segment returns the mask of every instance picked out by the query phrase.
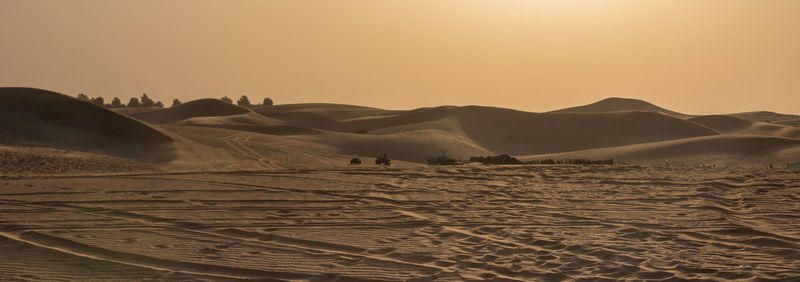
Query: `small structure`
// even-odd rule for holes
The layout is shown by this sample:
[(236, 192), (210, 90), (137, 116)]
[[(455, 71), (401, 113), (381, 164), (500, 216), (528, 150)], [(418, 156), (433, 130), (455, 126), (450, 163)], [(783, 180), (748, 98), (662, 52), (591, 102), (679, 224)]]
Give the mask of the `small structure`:
[(389, 166), (391, 165), (391, 161), (386, 153), (382, 156), (380, 156), (376, 159), (375, 164), (378, 165), (384, 165)]

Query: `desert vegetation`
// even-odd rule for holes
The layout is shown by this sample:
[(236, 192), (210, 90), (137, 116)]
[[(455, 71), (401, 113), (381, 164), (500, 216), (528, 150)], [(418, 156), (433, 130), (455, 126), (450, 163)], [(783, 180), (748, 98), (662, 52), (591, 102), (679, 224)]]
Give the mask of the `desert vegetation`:
[[(147, 93), (143, 93), (140, 97), (131, 97), (126, 105), (122, 101), (119, 97), (113, 97), (110, 102), (107, 103), (105, 98), (101, 96), (91, 97), (83, 93), (78, 93), (75, 98), (79, 100), (108, 108), (148, 108), (152, 107), (157, 108), (164, 108), (164, 102), (154, 100), (147, 95)], [(252, 104), (248, 96), (243, 94), (236, 102), (237, 105), (242, 106), (254, 106), (261, 105), (272, 106), (274, 101), (269, 97), (265, 97), (262, 104)], [(233, 100), (227, 96), (224, 96), (219, 99), (227, 103), (234, 104)], [(174, 107), (183, 103), (179, 99), (174, 98), (171, 107)]]

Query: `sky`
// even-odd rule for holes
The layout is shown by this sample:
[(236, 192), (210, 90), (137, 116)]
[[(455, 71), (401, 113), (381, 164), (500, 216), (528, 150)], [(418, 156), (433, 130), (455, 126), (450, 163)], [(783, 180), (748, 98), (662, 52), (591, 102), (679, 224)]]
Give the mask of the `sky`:
[(362, 105), (390, 109), (406, 109), (444, 105), (485, 105), (540, 112), (591, 103), (609, 97), (624, 97), (644, 100), (669, 109), (690, 114), (728, 113), (761, 110), (800, 114), (800, 1), (788, 0), (648, 0), (579, 1), (575, 0), (317, 0), (210, 1), (206, 0), (0, 0), (0, 86), (36, 87), (72, 95), (119, 97), (124, 101), (143, 93), (170, 106), (173, 97), (185, 101), (201, 98), (246, 95), (254, 102), (270, 96), (276, 104), (320, 102)]

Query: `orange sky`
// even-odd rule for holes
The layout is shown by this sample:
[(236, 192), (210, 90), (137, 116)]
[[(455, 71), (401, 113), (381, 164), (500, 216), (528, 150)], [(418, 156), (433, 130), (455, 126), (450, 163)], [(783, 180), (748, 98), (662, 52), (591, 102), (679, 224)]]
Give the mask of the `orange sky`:
[(185, 101), (198, 98), (247, 95), (255, 102), (268, 95), (278, 103), (331, 102), (399, 109), (443, 105), (488, 105), (540, 112), (589, 103), (611, 96), (643, 99), (670, 109), (691, 114), (724, 113), (757, 110), (800, 113), (800, 1), (660, 0), (579, 1), (575, 0), (369, 0), (306, 1), (302, 0), (224, 1), (23, 0), (0, 0), (0, 86), (27, 86), (43, 88), (73, 95), (80, 92), (93, 96), (129, 98), (145, 92), (169, 105), (173, 97)]

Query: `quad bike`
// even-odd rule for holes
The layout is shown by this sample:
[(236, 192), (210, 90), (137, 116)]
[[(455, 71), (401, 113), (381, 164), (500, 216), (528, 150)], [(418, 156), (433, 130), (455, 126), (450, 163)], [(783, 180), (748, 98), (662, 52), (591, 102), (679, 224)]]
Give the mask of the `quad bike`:
[(350, 165), (360, 165), (362, 163), (360, 159), (358, 158), (354, 158), (350, 160)]
[(392, 165), (391, 164), (391, 160), (387, 157), (384, 157), (380, 156), (376, 159), (375, 163), (376, 165), (380, 165), (382, 164), (388, 166)]

